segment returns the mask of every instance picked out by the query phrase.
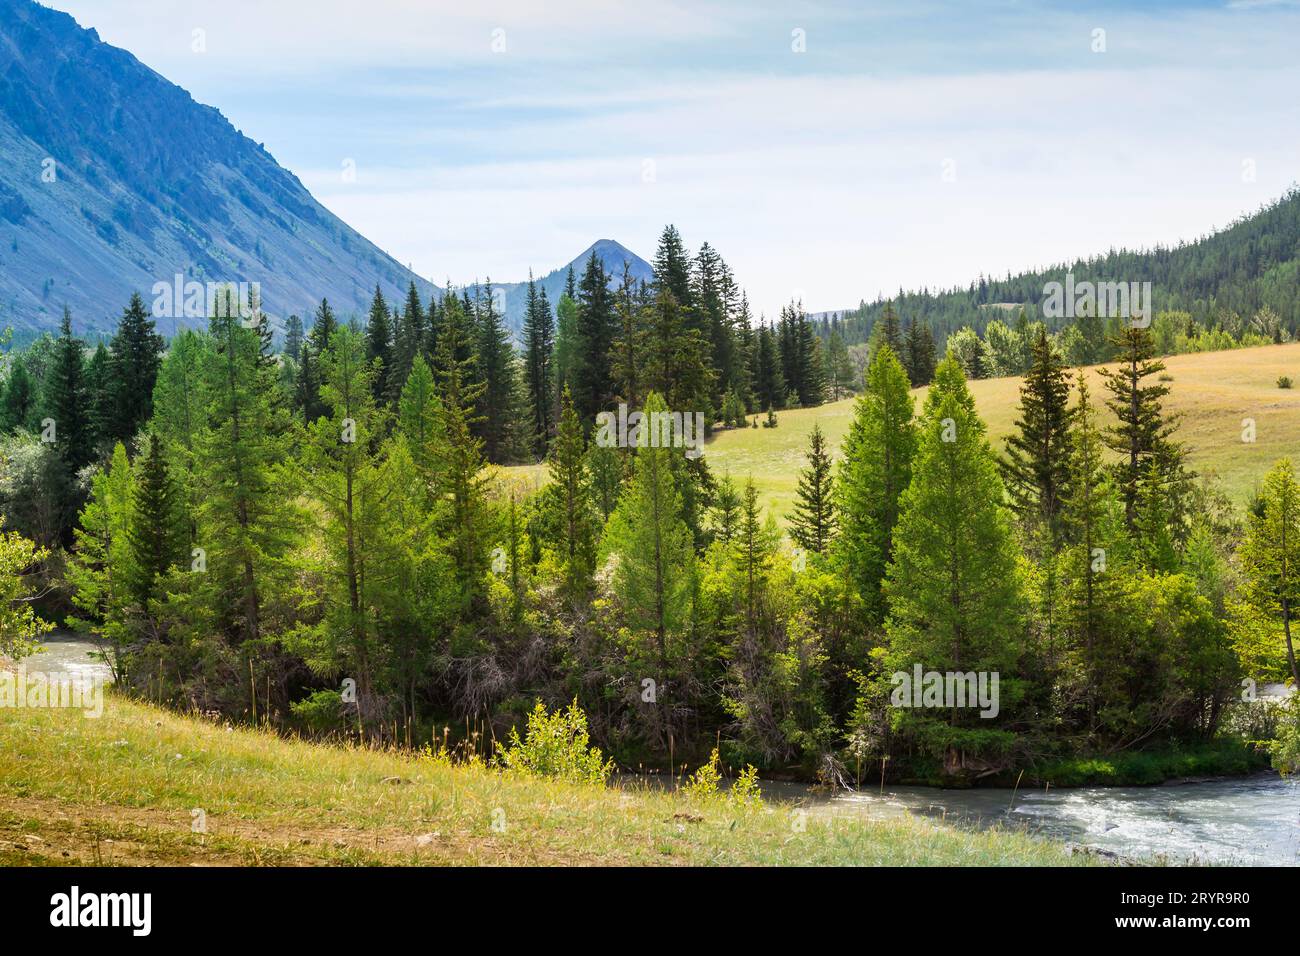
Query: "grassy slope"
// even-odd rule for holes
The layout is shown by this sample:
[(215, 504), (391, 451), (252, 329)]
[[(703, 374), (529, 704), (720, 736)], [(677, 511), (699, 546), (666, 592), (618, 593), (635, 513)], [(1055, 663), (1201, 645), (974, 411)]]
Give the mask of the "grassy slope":
[[(1047, 842), (1009, 832), (964, 833), (911, 817), (875, 822), (809, 814), (805, 832), (795, 833), (789, 805), (773, 805), (747, 813), (713, 802), (654, 792), (626, 792), (515, 777), (391, 753), (340, 748), (280, 739), (269, 733), (222, 727), (109, 695), (103, 718), (90, 720), (71, 710), (0, 710), (0, 865), (77, 863), (134, 864), (810, 864), (1049, 865), (1080, 861)], [(192, 808), (206, 810), (207, 835), (190, 832)], [(505, 832), (492, 831), (493, 812), (504, 810)]]
[[(1286, 454), (1300, 459), (1300, 390), (1281, 390), (1275, 386), (1279, 375), (1289, 375), (1300, 387), (1300, 343), (1165, 358), (1171, 391), (1165, 402), (1167, 410), (1184, 415), (1177, 437), (1189, 446), (1192, 466), (1199, 472), (1217, 472), (1233, 500), (1243, 505), (1274, 460)], [(814, 422), (820, 423), (836, 453), (851, 424), (854, 400), (848, 399), (816, 408), (778, 413), (779, 428), (721, 431), (707, 447), (707, 460), (715, 475), (729, 473), (740, 482), (752, 474), (765, 501), (782, 521), (793, 501), (800, 469), (806, 465), (804, 454)], [(970, 388), (999, 452), (1018, 415), (1020, 377), (971, 381)], [(1242, 418), (1254, 418), (1258, 435), (1254, 444), (1242, 443)], [(1089, 368), (1088, 379), (1094, 401), (1101, 402), (1103, 390), (1096, 368)], [(926, 389), (915, 390), (918, 411)]]

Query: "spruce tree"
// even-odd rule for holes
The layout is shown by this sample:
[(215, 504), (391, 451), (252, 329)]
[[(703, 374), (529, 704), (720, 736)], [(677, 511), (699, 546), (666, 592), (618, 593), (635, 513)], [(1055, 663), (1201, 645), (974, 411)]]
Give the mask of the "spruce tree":
[(479, 433), (483, 439), (485, 455), (490, 463), (503, 464), (510, 460), (512, 449), (512, 428), (517, 424), (516, 393), (516, 365), (512, 346), (501, 315), (497, 310), (490, 278), (476, 301), (478, 367), (482, 376), (483, 389), (479, 408), (480, 426)]
[(133, 506), (127, 533), (132, 555), (131, 565), (134, 575), (132, 582), (136, 600), (142, 607), (147, 605), (157, 580), (162, 577), (172, 568), (182, 564), (189, 555), (189, 529), (181, 490), (172, 477), (163, 441), (151, 433), (147, 438), (146, 450), (137, 461), (134, 487)]
[(543, 453), (552, 430), (554, 323), (544, 289), (539, 291), (530, 271), (522, 336), (525, 350), (524, 363), (524, 377), (531, 417), (532, 445), (534, 453)]
[(33, 412), (36, 406), (33, 384), (22, 355), (15, 357), (4, 386), (2, 403), (0, 403), (0, 429), (7, 432), (22, 428), (31, 429), (35, 424)]
[(807, 551), (821, 555), (826, 553), (835, 534), (837, 520), (835, 514), (831, 457), (827, 450), (824, 436), (818, 424), (814, 424), (807, 454), (808, 466), (800, 475), (796, 492), (797, 498), (793, 512), (789, 517), (791, 538)]
[(1063, 489), (1068, 477), (1070, 440), (1069, 386), (1063, 364), (1054, 351), (1044, 329), (1040, 327), (1033, 346), (1032, 363), (1020, 391), (1020, 417), (1015, 424), (1016, 431), (1008, 438), (1003, 474), (1013, 509), (1031, 530), (1044, 532), (1052, 549), (1059, 542)]
[(53, 362), (47, 376), (42, 401), (41, 417), (53, 419), (55, 446), (69, 473), (74, 473), (94, 458), (93, 425), (90, 419), (90, 397), (86, 393), (85, 370), (82, 341), (71, 334), (71, 312), (65, 306), (60, 327), (60, 334), (55, 343)]
[(389, 310), (380, 287), (377, 283), (368, 318), (366, 333), (366, 356), (368, 362), (376, 364), (376, 372), (373, 383), (374, 399), (379, 403), (383, 403), (392, 391), (400, 391), (400, 386), (391, 385), (389, 379), (397, 374), (394, 361), (394, 349)]
[(584, 456), (585, 444), (582, 426), (567, 390), (562, 399), (562, 408), (556, 436), (547, 462), (552, 482), (558, 489), (560, 511), (558, 551), (562, 562), (565, 590), (571, 599), (580, 600), (589, 591), (595, 558), (595, 532)]
[(153, 393), (165, 346), (163, 337), (156, 332), (155, 324), (139, 294), (134, 292), (123, 314), (111, 343), (109, 366), (114, 409), (112, 421), (103, 437), (112, 440), (130, 441), (151, 417)]
[(608, 287), (608, 278), (603, 266), (593, 249), (580, 282), (572, 376), (565, 384), (571, 388), (575, 407), (586, 428), (598, 412), (606, 409), (613, 394), (613, 382), (609, 361), (616, 325), (613, 297)]
[(304, 338), (304, 330), (301, 318), (296, 314), (292, 314), (286, 320), (285, 327), (284, 354), (296, 363), (300, 360)]
[(1169, 387), (1158, 381), (1146, 382), (1148, 378), (1164, 370), (1164, 363), (1155, 358), (1151, 336), (1147, 329), (1126, 327), (1113, 343), (1119, 351), (1117, 368), (1102, 368), (1101, 375), (1111, 396), (1106, 403), (1119, 422), (1104, 432), (1105, 444), (1121, 458), (1114, 466), (1116, 480), (1125, 508), (1126, 523), (1131, 533), (1135, 530), (1136, 514), (1142, 480), (1152, 457), (1169, 448), (1176, 420), (1165, 418), (1160, 401), (1169, 391)]

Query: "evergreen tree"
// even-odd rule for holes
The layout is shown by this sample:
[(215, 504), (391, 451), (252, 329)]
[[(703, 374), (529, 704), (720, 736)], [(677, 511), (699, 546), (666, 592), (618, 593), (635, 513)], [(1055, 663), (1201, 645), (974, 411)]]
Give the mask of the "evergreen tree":
[(274, 372), (262, 365), (261, 336), (238, 318), (238, 309), (231, 306), (229, 297), (225, 308), (218, 307), (210, 321), (211, 348), (203, 353), (202, 390), (207, 402), (205, 426), (195, 438), (194, 483), (199, 493), (197, 546), (206, 554), (205, 584), (213, 608), (219, 609), (235, 643), (262, 638), (266, 605), (280, 597), (287, 584), (297, 527), (285, 422), (280, 414)]
[(914, 402), (902, 364), (887, 346), (876, 351), (866, 374), (864, 390), (857, 400), (854, 419), (844, 443), (837, 488), (840, 531), (837, 549), (841, 565), (852, 592), (860, 596), (870, 622), (881, 623), (886, 615), (881, 587), (893, 552), (893, 535), (900, 511), (900, 499), (911, 480), (918, 431), (913, 420)]
[(188, 555), (189, 530), (180, 489), (172, 478), (163, 441), (151, 433), (147, 441), (147, 449), (139, 458), (136, 465), (133, 502), (127, 533), (131, 554), (132, 582), (135, 599), (142, 607), (147, 605), (157, 580), (173, 568), (182, 564)]
[(657, 250), (654, 264), (655, 288), (656, 292), (669, 291), (684, 311), (688, 312), (694, 308), (695, 303), (690, 274), (690, 262), (680, 235), (675, 226), (669, 224), (662, 232)]
[(544, 289), (539, 291), (530, 271), (524, 322), (522, 332), (525, 350), (524, 376), (532, 422), (532, 444), (535, 454), (544, 451), (553, 427), (552, 410), (554, 331), (553, 319)]
[(287, 318), (285, 328), (284, 354), (295, 362), (300, 362), (304, 340), (304, 330), (301, 318), (294, 313)]
[(376, 365), (373, 387), (375, 400), (381, 403), (393, 392), (400, 391), (400, 386), (390, 383), (389, 378), (398, 374), (394, 362), (394, 349), (389, 310), (380, 287), (377, 283), (368, 318), (366, 334), (366, 353), (367, 361)]
[(791, 538), (807, 551), (825, 555), (835, 533), (837, 520), (835, 515), (831, 456), (827, 450), (824, 436), (818, 424), (814, 425), (807, 454), (809, 466), (800, 474), (794, 511), (789, 517)]
[(51, 367), (46, 380), (40, 416), (54, 420), (55, 446), (69, 473), (73, 474), (94, 457), (93, 425), (90, 419), (82, 341), (73, 337), (71, 330), (71, 314), (65, 306)]
[(776, 339), (771, 328), (764, 321), (760, 326), (757, 341), (757, 369), (754, 389), (759, 407), (764, 410), (780, 409), (785, 406), (786, 386), (782, 371)]
[[(886, 584), (890, 613), (886, 626), (890, 642), (887, 669), (912, 675), (915, 665), (928, 672), (971, 672), (1000, 675), (1000, 708), (1004, 715), (1021, 691), (1014, 676), (1020, 658), (1022, 597), (1020, 572), (996, 461), (957, 362), (950, 358), (940, 364), (923, 413), (911, 484), (901, 498), (901, 513), (893, 538), (894, 549)], [(1011, 736), (972, 707), (960, 708), (952, 699), (946, 712), (932, 708), (899, 708), (894, 722), (926, 752), (943, 757), (946, 771), (964, 771), (972, 758), (1005, 749)]]
[(658, 391), (671, 409), (685, 413), (707, 410), (710, 406), (709, 396), (714, 374), (704, 359), (708, 349), (703, 334), (688, 324), (679, 304), (668, 290), (660, 290), (656, 295), (653, 305), (643, 312), (643, 345), (639, 375), (644, 389)]
[(479, 433), (483, 439), (485, 455), (490, 463), (499, 464), (509, 462), (512, 449), (512, 428), (517, 422), (516, 407), (516, 366), (512, 347), (501, 315), (497, 309), (490, 278), (476, 301), (478, 331), (477, 352), (483, 387), (479, 409), (480, 426)]
[(580, 282), (576, 332), (571, 379), (564, 384), (571, 388), (575, 407), (585, 427), (589, 427), (598, 412), (606, 409), (613, 395), (613, 384), (609, 359), (615, 332), (614, 303), (608, 285), (608, 277), (601, 262), (593, 249)]
[[(645, 662), (656, 666), (667, 682), (677, 671), (685, 652), (677, 643), (686, 630), (690, 615), (695, 553), (689, 529), (683, 517), (681, 497), (669, 459), (674, 449), (649, 446), (649, 429), (643, 429), (635, 452), (632, 478), (610, 520), (602, 547), (605, 554), (617, 555), (613, 586), (633, 633), (648, 636), (653, 642), (653, 653), (637, 655)], [(658, 393), (649, 394), (644, 411), (648, 415), (668, 410)]]
[(473, 351), (471, 334), (463, 304), (449, 289), (442, 306), (442, 324), (438, 334), (437, 377), (442, 410), (442, 441), (435, 449), (435, 469), (440, 478), (439, 493), (448, 505), (438, 529), (448, 543), (463, 611), (480, 612), (485, 597), (484, 576), (488, 568), (487, 543), (490, 530), (482, 440), (474, 434), (479, 424), (477, 413), (485, 387), (477, 378), (477, 364)]
[(1003, 473), (1013, 509), (1031, 530), (1043, 530), (1052, 549), (1059, 542), (1063, 489), (1068, 477), (1070, 438), (1069, 386), (1063, 364), (1054, 352), (1044, 329), (1040, 327), (1033, 349), (1032, 363), (1020, 391), (1020, 416), (1015, 425), (1016, 431), (1008, 438)]
[(112, 440), (129, 441), (151, 417), (153, 393), (165, 346), (163, 337), (156, 332), (154, 324), (139, 293), (134, 293), (120, 320), (111, 344), (109, 365), (114, 411), (113, 420), (102, 437)]
[(594, 567), (595, 551), (595, 531), (590, 508), (590, 497), (584, 457), (585, 445), (583, 429), (566, 389), (556, 436), (548, 461), (550, 476), (558, 490), (560, 511), (558, 552), (562, 563), (565, 588), (571, 599), (578, 600), (588, 592)]
[(31, 429), (35, 426), (34, 415), (36, 404), (33, 384), (22, 356), (15, 356), (4, 386), (3, 399), (0, 403), (0, 429), (6, 432), (21, 428)]
[(1240, 553), (1243, 570), (1246, 576), (1246, 596), (1251, 605), (1271, 622), (1280, 622), (1285, 643), (1287, 661), (1294, 686), (1300, 687), (1300, 672), (1297, 668), (1291, 625), (1296, 608), (1300, 605), (1300, 491), (1290, 459), (1279, 460), (1266, 477), (1259, 497), (1261, 508), (1251, 515), (1245, 540)]
[(1115, 340), (1119, 362), (1118, 368), (1102, 368), (1101, 375), (1111, 396), (1106, 403), (1119, 422), (1104, 432), (1105, 445), (1122, 457), (1114, 467), (1116, 482), (1125, 506), (1126, 523), (1131, 533), (1135, 528), (1136, 513), (1142, 480), (1152, 457), (1169, 448), (1176, 420), (1166, 419), (1162, 412), (1161, 400), (1170, 390), (1160, 381), (1146, 382), (1148, 378), (1164, 370), (1164, 363), (1154, 358), (1154, 349), (1148, 329), (1128, 327)]

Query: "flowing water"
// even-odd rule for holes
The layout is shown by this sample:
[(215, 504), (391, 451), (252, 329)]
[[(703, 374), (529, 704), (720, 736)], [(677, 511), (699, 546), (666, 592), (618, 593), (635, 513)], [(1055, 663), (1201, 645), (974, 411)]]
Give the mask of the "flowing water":
[(876, 817), (913, 813), (972, 828), (1000, 827), (1022, 829), (1058, 840), (1133, 859), (1163, 857), (1169, 862), (1286, 866), (1300, 864), (1300, 782), (1285, 780), (1270, 772), (1244, 777), (1150, 787), (1086, 788), (1017, 791), (1001, 788), (960, 790), (886, 786), (882, 795), (876, 788), (828, 796), (811, 793), (805, 786), (766, 782), (762, 788), (768, 798), (803, 801), (811, 812)]
[(66, 631), (57, 631), (47, 636), (42, 645), (43, 651), (22, 659), (22, 665), (30, 672), (67, 674), (73, 681), (111, 680), (110, 668), (97, 656), (99, 646), (84, 635)]
[[(1001, 827), (1023, 829), (1054, 839), (1134, 859), (1162, 857), (1171, 862), (1276, 865), (1300, 865), (1300, 783), (1269, 774), (1151, 787), (1050, 789), (1012, 791), (1002, 788), (951, 790), (923, 787), (886, 786), (883, 792), (866, 785), (859, 791), (831, 796), (794, 783), (763, 781), (762, 790), (766, 799), (803, 803), (811, 812), (879, 818), (912, 813), (971, 828)], [(61, 632), (47, 638), (44, 652), (25, 659), (28, 670), (57, 671), (107, 680), (108, 666), (90, 655), (98, 648), (83, 635)], [(671, 786), (669, 779), (637, 777), (633, 786)]]

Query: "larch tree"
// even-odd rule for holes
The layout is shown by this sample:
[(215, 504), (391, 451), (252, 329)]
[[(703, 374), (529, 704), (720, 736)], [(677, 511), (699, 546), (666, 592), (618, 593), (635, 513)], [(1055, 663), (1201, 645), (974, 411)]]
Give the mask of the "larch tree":
[(825, 437), (818, 424), (814, 424), (807, 453), (808, 467), (801, 472), (798, 482), (794, 510), (789, 516), (790, 535), (796, 543), (807, 551), (820, 555), (827, 553), (836, 532), (837, 523), (833, 485), (832, 460), (826, 445)]
[(837, 547), (839, 561), (852, 591), (860, 596), (869, 620), (879, 625), (886, 617), (882, 586), (893, 551), (893, 535), (900, 511), (900, 498), (910, 482), (918, 438), (914, 415), (914, 405), (905, 371), (892, 350), (884, 346), (876, 352), (867, 371), (864, 389), (856, 402), (854, 419), (843, 446), (843, 457), (836, 486), (840, 531)]

